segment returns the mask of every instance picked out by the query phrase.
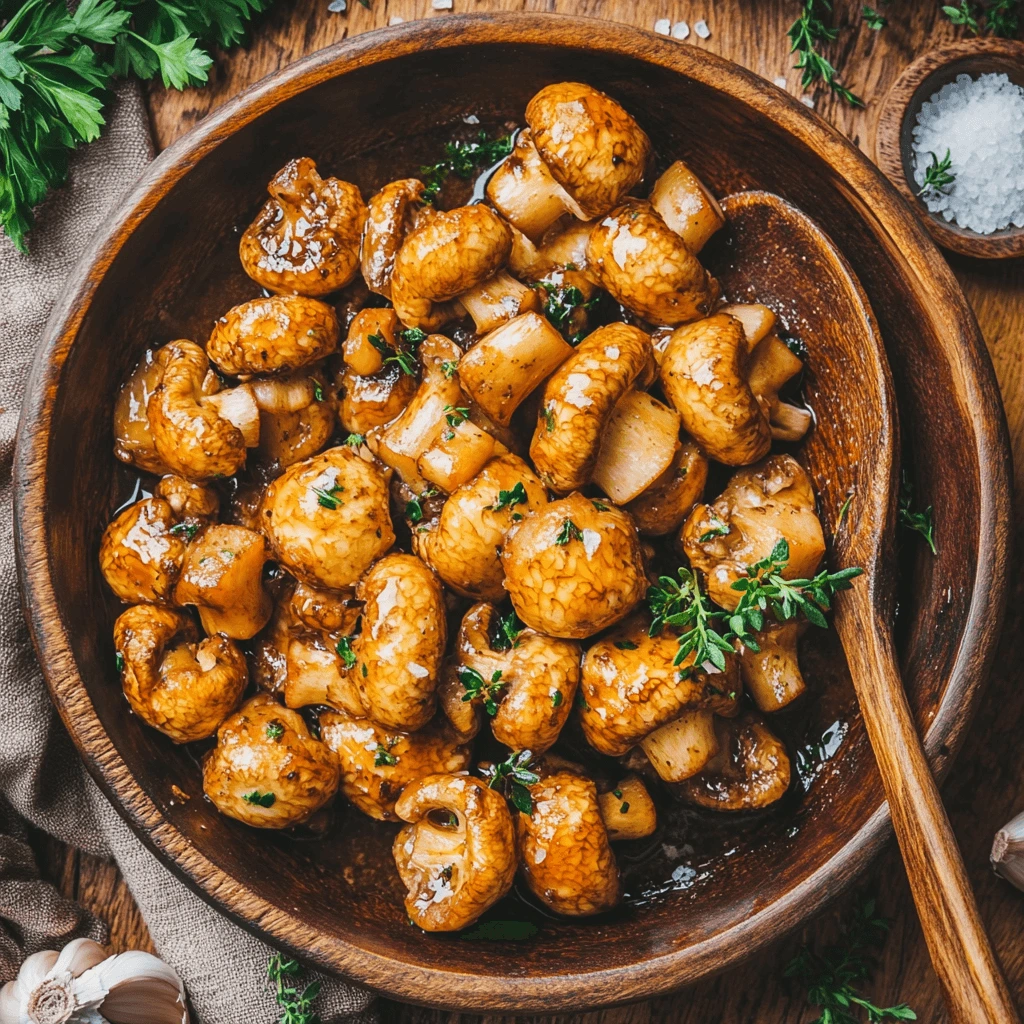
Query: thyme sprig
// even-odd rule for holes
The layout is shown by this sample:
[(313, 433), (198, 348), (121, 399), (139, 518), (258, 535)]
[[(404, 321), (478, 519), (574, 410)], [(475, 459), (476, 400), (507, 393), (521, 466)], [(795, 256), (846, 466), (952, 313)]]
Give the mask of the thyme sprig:
[(791, 53), (797, 54), (796, 68), (802, 70), (802, 85), (805, 91), (819, 81), (823, 82), (833, 93), (852, 106), (864, 107), (863, 101), (839, 81), (837, 70), (819, 50), (819, 45), (829, 43), (836, 39), (838, 31), (823, 20), (821, 11), (831, 12), (830, 0), (805, 0), (800, 14), (790, 27), (787, 34), (791, 42)]
[[(509, 490), (499, 489), (498, 501), (485, 508), (495, 512), (512, 508), (518, 504), (526, 504), (528, 500), (523, 481), (519, 481)], [(523, 518), (520, 513), (513, 513), (511, 518), (517, 521)]]
[(909, 529), (921, 534), (929, 546), (933, 555), (937, 555), (937, 550), (934, 534), (933, 506), (929, 506), (922, 512), (916, 512), (912, 511), (913, 495), (913, 485), (909, 478), (904, 474), (902, 479), (898, 501), (898, 522)]
[(505, 685), (501, 680), (502, 674), (501, 670), (494, 671), (489, 682), (476, 670), (467, 666), (458, 666), (457, 673), (466, 691), (462, 698), (462, 702), (481, 701), (489, 717), (494, 717), (497, 713), (498, 708), (497, 701)]
[(498, 764), (484, 767), (481, 771), (489, 781), (489, 789), (503, 789), (506, 796), (521, 813), (531, 815), (533, 811), (533, 801), (528, 786), (540, 782), (540, 775), (531, 770), (532, 752), (528, 749), (511, 754), (506, 760)]
[(955, 181), (955, 174), (951, 173), (951, 154), (948, 147), (944, 158), (940, 161), (934, 152), (930, 152), (931, 160), (929, 165), (926, 169), (924, 181), (918, 193), (918, 197), (923, 197), (931, 193), (944, 193), (944, 189)]
[(435, 164), (420, 166), (420, 173), (426, 185), (420, 199), (427, 203), (434, 203), (450, 173), (464, 180), (471, 178), (475, 172), (492, 166), (511, 153), (513, 145), (512, 138), (506, 134), (490, 141), (486, 132), (481, 130), (476, 141), (445, 143), (443, 160)]
[(275, 989), (276, 1000), (283, 1013), (276, 1024), (320, 1024), (321, 1018), (313, 1011), (312, 1004), (320, 990), (320, 982), (314, 981), (307, 985), (300, 992), (299, 985), (303, 973), (299, 963), (295, 960), (278, 954), (270, 958), (267, 969), (268, 978)]

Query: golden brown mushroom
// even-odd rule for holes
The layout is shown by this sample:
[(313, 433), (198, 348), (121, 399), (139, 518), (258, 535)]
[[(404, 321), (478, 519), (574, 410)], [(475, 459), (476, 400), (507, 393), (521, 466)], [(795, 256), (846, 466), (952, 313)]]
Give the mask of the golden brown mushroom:
[(124, 509), (107, 527), (102, 536), (99, 554), (100, 567), (106, 581), (118, 598), (127, 603), (173, 604), (173, 591), (185, 559), (188, 527), (179, 524), (170, 504), (162, 498), (149, 498), (138, 501)]
[(575, 493), (564, 499), (553, 502), (512, 526), (507, 535), (502, 554), (506, 588), (521, 619), (540, 633), (563, 638), (586, 638), (624, 618), (642, 598), (647, 586), (639, 540), (631, 519), (619, 509)]
[(816, 512), (813, 486), (805, 470), (790, 455), (772, 455), (756, 465), (735, 472), (724, 492), (710, 505), (698, 505), (691, 513), (683, 527), (681, 538), (684, 550), (692, 565), (706, 575), (709, 596), (717, 605), (730, 610), (736, 607), (742, 594), (731, 586), (741, 577), (745, 577), (747, 567), (770, 556), (775, 545), (784, 538), (789, 548), (788, 564), (781, 574), (788, 579), (809, 578), (813, 576), (825, 552), (824, 535)]
[(398, 343), (397, 337), (402, 327), (393, 308), (366, 308), (357, 313), (349, 326), (348, 335), (343, 346), (343, 357), (346, 364), (356, 375), (369, 376), (379, 373), (384, 366), (384, 359), (388, 352), (395, 350)]
[(602, 436), (617, 403), (649, 365), (653, 358), (649, 335), (631, 325), (616, 323), (598, 329), (588, 336), (545, 384), (543, 403), (530, 447), (530, 456), (541, 479), (554, 490), (565, 494), (588, 483), (599, 455)]
[(406, 235), (419, 221), (425, 210), (421, 199), (424, 186), (420, 180), (412, 178), (390, 182), (371, 197), (368, 203), (368, 213), (361, 248), (361, 270), (367, 286), (371, 292), (390, 298), (392, 273), (396, 256)]
[(610, 842), (641, 839), (654, 833), (657, 826), (657, 813), (655, 804), (643, 782), (635, 775), (627, 775), (610, 790), (600, 793), (598, 797), (599, 808)]
[(326, 445), (335, 429), (337, 402), (325, 384), (322, 373), (253, 381), (250, 385), (259, 409), (260, 421), (260, 440), (256, 455), (261, 463), (275, 473), (316, 454)]
[(625, 510), (632, 516), (640, 533), (647, 536), (661, 536), (678, 530), (693, 507), (702, 498), (708, 475), (708, 460), (698, 445), (687, 438), (681, 444), (668, 468), (645, 490), (625, 506)]
[(391, 547), (395, 540), (390, 517), (387, 486), (380, 472), (347, 446), (339, 446), (292, 466), (268, 486), (261, 506), (261, 521), (275, 558), (299, 579), (315, 587), (338, 590), (353, 585), (372, 562)]
[(676, 233), (672, 231), (650, 204), (643, 200), (629, 199), (600, 219), (589, 237), (587, 254), (591, 274), (620, 303), (652, 323), (672, 325), (686, 323), (707, 315), (719, 293), (718, 285)]
[(354, 633), (361, 613), (361, 606), (355, 598), (354, 589), (339, 591), (320, 590), (300, 581), (294, 587), (288, 599), (291, 614), (308, 629), (329, 634), (350, 635)]
[(474, 478), (454, 491), (446, 501), (438, 518), (412, 535), (414, 549), (454, 591), (466, 597), (494, 601), (504, 599), (504, 574), (501, 562), (501, 548), (508, 529), (531, 512), (546, 505), (548, 500), (546, 489), (527, 463), (512, 453), (505, 453), (491, 459)]
[(336, 759), (327, 747), (312, 736), (303, 718), (297, 712), (281, 706), (270, 694), (260, 694), (250, 699), (217, 730), (217, 746), (206, 755), (203, 764), (204, 792), (221, 813), (254, 827), (284, 829), (301, 823), (330, 800), (338, 788), (340, 773)]
[(399, 820), (395, 812), (395, 803), (407, 785), (419, 778), (436, 773), (455, 774), (467, 770), (471, 763), (471, 748), (460, 740), (450, 725), (444, 719), (436, 719), (418, 732), (410, 734), (389, 730), (367, 718), (354, 718), (345, 713), (326, 711), (319, 715), (322, 741), (337, 755), (341, 771), (341, 791), (358, 809), (372, 818), (384, 821)]
[(340, 384), (341, 405), (339, 411), (339, 419), (343, 428), (351, 433), (363, 435), (375, 428), (391, 422), (404, 410), (418, 389), (419, 381), (416, 376), (405, 373), (397, 363), (389, 363), (378, 373), (366, 377), (356, 373), (346, 366)]
[[(154, 489), (154, 496), (167, 500), (174, 515), (195, 524), (212, 521), (217, 516), (220, 506), (220, 499), (216, 491), (204, 484), (191, 482), (173, 474), (169, 474), (162, 477)], [(187, 537), (191, 531), (183, 529), (178, 531)]]
[(174, 593), (175, 602), (180, 605), (193, 605), (197, 607), (204, 630), (209, 634), (220, 633), (237, 640), (250, 639), (265, 626), (272, 612), (272, 601), (262, 584), (263, 566), (267, 559), (266, 542), (262, 535), (243, 527), (225, 524), (212, 524), (201, 531), (190, 544)]
[(353, 644), (353, 670), (363, 703), (371, 717), (385, 727), (411, 732), (426, 725), (434, 715), (439, 675), (447, 638), (446, 616), (442, 586), (433, 572), (414, 555), (392, 554), (377, 561), (360, 581), (355, 595), (364, 603), (361, 632)]
[(510, 891), (516, 871), (515, 838), (511, 819), (504, 797), (474, 777), (435, 773), (408, 784), (396, 804), (395, 813), (408, 823), (396, 836), (393, 849), (397, 870), (408, 892), (404, 905), (411, 920), (426, 931), (456, 931), (469, 925)]
[(286, 651), (284, 679), (280, 691), (286, 705), (292, 709), (315, 705), (324, 705), (359, 718), (365, 717), (366, 712), (355, 677), (351, 670), (354, 660), (350, 646), (340, 640), (336, 641), (321, 634), (304, 633), (289, 638)]
[(144, 722), (181, 744), (210, 737), (241, 699), (248, 680), (245, 658), (233, 642), (222, 636), (212, 636), (197, 643), (197, 628), (188, 616), (178, 611), (147, 605), (137, 605), (123, 612), (114, 624), (114, 643), (120, 667), (122, 687), (132, 709)]
[(132, 374), (122, 386), (116, 399), (113, 419), (114, 441), (114, 454), (121, 461), (135, 466), (144, 471), (159, 475), (167, 472), (167, 468), (156, 449), (147, 411), (149, 398), (162, 379), (167, 352), (162, 350), (147, 350)]
[(335, 178), (321, 179), (313, 159), (290, 160), (267, 185), (271, 198), (240, 239), (239, 254), (243, 268), (254, 281), (273, 292), (319, 297), (342, 288), (350, 282), (358, 269), (360, 241), (368, 211), (356, 186)]

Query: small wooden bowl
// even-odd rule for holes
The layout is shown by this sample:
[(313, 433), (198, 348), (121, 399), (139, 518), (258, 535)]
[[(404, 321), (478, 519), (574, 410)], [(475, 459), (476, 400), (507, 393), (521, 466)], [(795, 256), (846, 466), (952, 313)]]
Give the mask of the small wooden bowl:
[(964, 255), (990, 259), (1002, 259), (1024, 255), (1024, 228), (1013, 227), (986, 235), (959, 226), (930, 211), (916, 195), (913, 172), (912, 133), (923, 104), (937, 91), (963, 74), (1005, 73), (1013, 83), (1024, 86), (1024, 42), (989, 38), (959, 41), (928, 52), (909, 65), (892, 87), (884, 100), (876, 132), (875, 158), (878, 165), (919, 214), (934, 239), (945, 248)]
[[(851, 883), (890, 837), (889, 811), (834, 631), (817, 631), (805, 669), (817, 692), (791, 722), (801, 738), (793, 786), (782, 806), (742, 821), (675, 810), (650, 846), (623, 853), (633, 899), (613, 913), (591, 921), (534, 917), (538, 931), (527, 941), (467, 941), (456, 935), (426, 935), (408, 925), (390, 849), (395, 829), (338, 805), (336, 827), (319, 839), (256, 832), (218, 814), (202, 793), (195, 755), (130, 716), (117, 680), (111, 626), (120, 609), (99, 573), (97, 550), (103, 528), (131, 492), (134, 477), (112, 457), (111, 416), (117, 389), (146, 347), (177, 338), (204, 338), (222, 311), (258, 293), (238, 263), (238, 234), (260, 209), (268, 180), (288, 158), (308, 154), (327, 172), (358, 184), (364, 194), (433, 160), (470, 113), (486, 128), (521, 119), (528, 99), (546, 83), (588, 81), (618, 98), (649, 133), (662, 160), (685, 159), (718, 196), (756, 188), (782, 196), (824, 227), (862, 284), (888, 349), (917, 504), (937, 506), (938, 557), (912, 539), (893, 568), (901, 582), (898, 646), (905, 684), (933, 767), (941, 776), (961, 743), (997, 640), (1008, 581), (1010, 451), (995, 379), (978, 327), (952, 273), (921, 226), (877, 168), (824, 121), (752, 73), (712, 54), (621, 25), (552, 15), (484, 14), (425, 20), (358, 36), (285, 68), (218, 110), (158, 158), (97, 234), (57, 303), (27, 384), (16, 458), (16, 540), (26, 613), (54, 702), (91, 772), (143, 842), (208, 901), (272, 942), (314, 963), (403, 1000), (472, 1012), (555, 1013), (647, 998), (685, 985), (750, 955), (804, 921)], [(841, 384), (858, 369), (846, 364), (828, 377), (839, 400), (823, 429), (840, 440), (851, 475), (857, 471), (875, 410)], [(787, 317), (799, 335), (807, 319), (837, 315), (810, 263)], [(849, 480), (820, 482), (826, 524), (835, 522)], [(865, 526), (854, 499), (847, 523)]]

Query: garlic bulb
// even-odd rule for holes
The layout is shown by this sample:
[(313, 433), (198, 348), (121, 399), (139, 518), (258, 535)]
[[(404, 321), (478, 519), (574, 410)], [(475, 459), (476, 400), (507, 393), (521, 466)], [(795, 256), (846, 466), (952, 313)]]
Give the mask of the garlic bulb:
[(108, 957), (103, 948), (91, 939), (76, 939), (59, 952), (43, 951), (26, 958), (15, 981), (7, 983), (0, 992), (0, 1024), (168, 1024), (189, 1024), (183, 984), (174, 970), (155, 956), (138, 950)]
[(1024, 891), (1024, 811), (1005, 825), (995, 836), (990, 856), (990, 860), (994, 870), (1017, 888)]

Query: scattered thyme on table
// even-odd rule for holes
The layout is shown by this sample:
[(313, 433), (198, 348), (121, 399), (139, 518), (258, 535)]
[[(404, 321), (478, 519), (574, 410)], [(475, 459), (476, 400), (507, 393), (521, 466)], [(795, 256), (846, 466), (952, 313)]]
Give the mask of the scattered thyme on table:
[(852, 106), (864, 107), (863, 101), (840, 82), (837, 70), (819, 50), (820, 45), (834, 42), (839, 32), (824, 22), (823, 14), (831, 14), (831, 4), (826, 0), (804, 0), (800, 14), (790, 27), (787, 34), (791, 42), (791, 53), (797, 54), (796, 68), (802, 70), (802, 85), (805, 91), (820, 80), (836, 95)]

